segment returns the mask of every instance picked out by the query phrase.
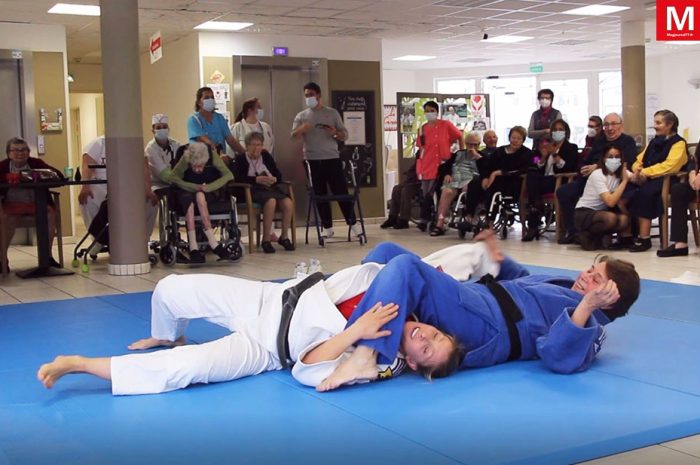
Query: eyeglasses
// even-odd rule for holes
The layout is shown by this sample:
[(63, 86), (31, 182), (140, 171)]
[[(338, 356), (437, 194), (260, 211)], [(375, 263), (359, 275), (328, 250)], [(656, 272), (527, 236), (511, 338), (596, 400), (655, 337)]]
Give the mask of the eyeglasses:
[(473, 147), (477, 147), (480, 145), (477, 143), (467, 143), (464, 145)]
[(17, 153), (29, 153), (30, 151), (30, 149), (25, 147), (26, 148), (15, 149), (17, 148), (10, 149), (10, 152)]
[(622, 124), (621, 122), (605, 122), (603, 125), (604, 128), (609, 127), (613, 127), (618, 126)]

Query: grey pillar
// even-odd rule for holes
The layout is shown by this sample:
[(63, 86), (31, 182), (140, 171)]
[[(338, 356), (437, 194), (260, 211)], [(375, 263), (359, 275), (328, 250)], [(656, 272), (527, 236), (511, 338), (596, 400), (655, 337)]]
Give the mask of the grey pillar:
[(645, 144), (646, 126), (645, 64), (645, 21), (628, 21), (622, 23), (621, 32), (621, 61), (623, 114), (625, 133), (633, 136), (638, 143)]
[(110, 249), (109, 273), (115, 275), (133, 275), (147, 273), (151, 270), (147, 255), (143, 141), (141, 123), (141, 92), (139, 55), (138, 0), (101, 0), (101, 32), (105, 126), (107, 163)]

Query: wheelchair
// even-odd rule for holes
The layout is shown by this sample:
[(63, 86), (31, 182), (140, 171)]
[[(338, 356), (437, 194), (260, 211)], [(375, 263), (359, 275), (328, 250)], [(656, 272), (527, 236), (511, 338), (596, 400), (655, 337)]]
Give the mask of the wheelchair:
[[(176, 263), (185, 264), (191, 263), (188, 257), (189, 242), (180, 235), (180, 227), (185, 226), (185, 210), (178, 205), (177, 196), (177, 188), (171, 187), (167, 194), (160, 199), (159, 206), (159, 239), (152, 247), (164, 265), (172, 265)], [(226, 186), (215, 193), (217, 197), (215, 201), (207, 203), (213, 228), (219, 237), (228, 256), (227, 258), (220, 258), (216, 261), (223, 261), (238, 262), (243, 256), (243, 249), (241, 245), (241, 232), (238, 226), (238, 214), (236, 206), (237, 201), (232, 189)], [(209, 244), (203, 230), (202, 223), (195, 206), (195, 218), (198, 249), (205, 254), (210, 250)]]

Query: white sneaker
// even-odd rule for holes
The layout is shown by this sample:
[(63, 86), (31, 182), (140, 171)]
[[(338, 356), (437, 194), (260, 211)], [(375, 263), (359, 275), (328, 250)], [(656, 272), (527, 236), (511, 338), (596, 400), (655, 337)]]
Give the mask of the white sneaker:
[(358, 237), (362, 235), (363, 233), (363, 231), (361, 225), (358, 223), (356, 223), (351, 226), (351, 232), (353, 236)]
[(321, 231), (321, 236), (326, 238), (330, 238), (334, 236), (334, 231), (332, 227), (328, 228), (322, 228)]

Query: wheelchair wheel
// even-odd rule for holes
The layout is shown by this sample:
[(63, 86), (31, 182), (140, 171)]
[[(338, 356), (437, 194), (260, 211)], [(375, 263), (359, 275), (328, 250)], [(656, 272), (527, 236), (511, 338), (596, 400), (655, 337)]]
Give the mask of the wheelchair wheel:
[(365, 245), (367, 242), (366, 238), (364, 234), (362, 234), (358, 236), (358, 239), (360, 243), (360, 245)]
[(84, 273), (88, 273), (90, 268), (88, 264), (87, 263), (83, 263), (81, 267), (81, 271)]
[(78, 268), (80, 265), (80, 260), (78, 258), (74, 258), (72, 261), (72, 267), (74, 268)]
[(174, 263), (176, 255), (176, 247), (172, 245), (168, 245), (160, 249), (160, 259), (164, 265), (170, 265)]
[(229, 256), (228, 259), (230, 261), (236, 261), (240, 260), (243, 256), (243, 249), (239, 242), (235, 241), (231, 241), (233, 242), (229, 242), (225, 245), (225, 249)]
[(149, 263), (153, 266), (154, 266), (158, 263), (158, 259), (157, 255), (153, 254), (149, 254)]

